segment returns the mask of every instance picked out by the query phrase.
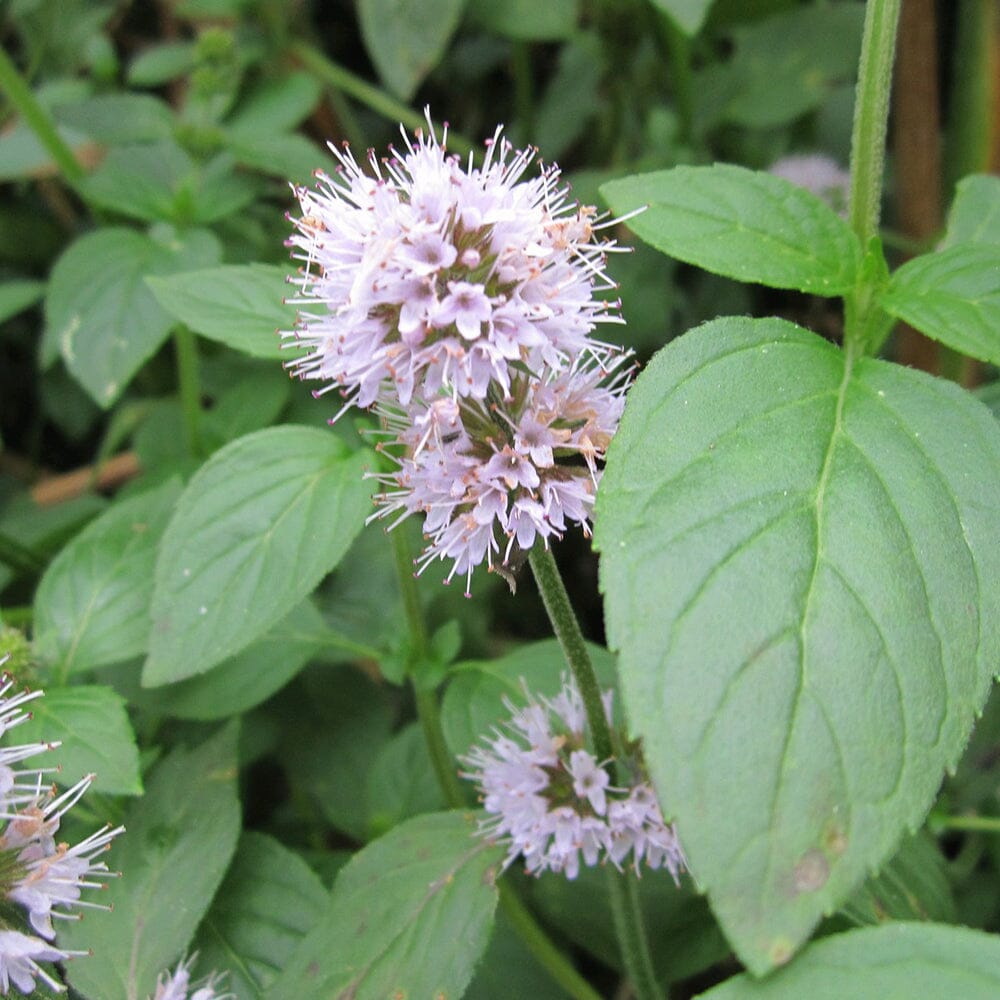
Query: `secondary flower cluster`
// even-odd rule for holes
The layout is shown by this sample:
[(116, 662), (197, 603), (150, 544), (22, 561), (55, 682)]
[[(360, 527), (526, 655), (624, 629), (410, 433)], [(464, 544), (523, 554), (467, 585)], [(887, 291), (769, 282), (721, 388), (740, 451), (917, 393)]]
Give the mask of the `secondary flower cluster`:
[[(644, 780), (636, 780), (628, 787), (614, 787), (610, 774), (585, 746), (586, 715), (580, 693), (574, 682), (567, 679), (555, 698), (531, 697), (522, 709), (505, 702), (512, 715), (505, 732), (497, 730), (487, 746), (477, 746), (462, 760), (470, 770), (463, 775), (477, 782), (488, 818), (480, 828), (491, 839), (510, 841), (505, 865), (523, 854), (528, 873), (563, 872), (569, 880), (578, 876), (581, 859), (589, 867), (606, 858), (619, 869), (629, 856), (637, 874), (643, 861), (650, 869), (666, 868), (676, 881), (686, 862), (672, 825), (665, 824), (652, 787)], [(609, 721), (611, 692), (603, 696)]]
[[(82, 890), (104, 888), (103, 880), (113, 874), (99, 858), (123, 829), (106, 827), (73, 846), (55, 840), (62, 818), (94, 781), (90, 774), (60, 795), (45, 780), (54, 769), (14, 767), (25, 760), (55, 748), (54, 743), (31, 743), (0, 748), (0, 820), (6, 822), (0, 835), (0, 889), (5, 899), (17, 904), (25, 911), (26, 925), (18, 929), (0, 921), (0, 995), (7, 995), (11, 985), (25, 995), (34, 991), (38, 980), (57, 993), (66, 990), (40, 963), (64, 961), (88, 953), (56, 947), (53, 919), (79, 919), (79, 913), (67, 912), (79, 907), (103, 907), (81, 899)], [(0, 736), (31, 718), (23, 706), (43, 694), (39, 691), (24, 691), (11, 695), (14, 683), (6, 674), (0, 681)]]
[(437, 559), (452, 560), (451, 573), (470, 578), (476, 564), (510, 565), (539, 538), (560, 537), (570, 522), (588, 529), (602, 459), (619, 420), (629, 372), (622, 352), (589, 336), (599, 322), (621, 322), (617, 304), (598, 297), (613, 287), (604, 270), (606, 253), (615, 245), (594, 237), (601, 224), (593, 208), (573, 204), (556, 166), (542, 166), (536, 176), (524, 180), (535, 151), (515, 151), (497, 128), (479, 168), (446, 153), (446, 127), (439, 141), (428, 119), (428, 133), (403, 134), (405, 149), (381, 161), (370, 151), (366, 173), (347, 149), (332, 149), (340, 164), (335, 177), (319, 173), (317, 189), (295, 188), (303, 213), (288, 244), (302, 262), (298, 328), (285, 335), (306, 351), (288, 365), (294, 374), (326, 383), (315, 395), (339, 389), (347, 406), (375, 407), (385, 418), (391, 437), (380, 447), (395, 458), (398, 469), (380, 478), (387, 490), (376, 497), (379, 517), (425, 513), (428, 544), (418, 564), (421, 571)]

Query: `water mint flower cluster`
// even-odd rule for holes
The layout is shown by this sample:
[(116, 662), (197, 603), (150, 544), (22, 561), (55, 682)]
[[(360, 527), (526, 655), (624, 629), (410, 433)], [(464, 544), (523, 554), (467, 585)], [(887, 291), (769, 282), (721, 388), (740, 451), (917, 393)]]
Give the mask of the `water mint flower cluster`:
[(288, 366), (295, 375), (325, 383), (315, 394), (339, 390), (347, 406), (373, 407), (384, 417), (389, 437), (379, 448), (394, 457), (397, 469), (383, 476), (377, 518), (424, 513), (427, 546), (417, 563), (419, 572), (438, 559), (452, 562), (447, 580), (464, 575), (467, 591), (476, 565), (511, 566), (540, 538), (544, 545), (576, 523), (587, 533), (604, 452), (618, 425), (630, 372), (625, 353), (590, 336), (598, 323), (622, 323), (617, 304), (600, 296), (615, 287), (604, 271), (607, 252), (617, 247), (594, 234), (608, 224), (592, 208), (572, 203), (556, 165), (542, 165), (535, 177), (525, 178), (535, 151), (516, 151), (497, 128), (478, 167), (446, 152), (447, 126), (439, 139), (428, 119), (428, 131), (404, 137), (404, 148), (381, 160), (370, 151), (365, 172), (347, 148), (333, 150), (340, 166), (333, 177), (320, 172), (316, 189), (295, 188), (302, 212), (289, 243), (301, 267), (298, 329), (285, 334), (305, 351)]
[[(0, 838), (0, 893), (24, 910), (25, 923), (16, 927), (0, 921), (0, 995), (7, 995), (12, 985), (25, 996), (33, 992), (39, 981), (56, 993), (66, 990), (40, 963), (61, 962), (88, 953), (58, 948), (53, 920), (80, 919), (76, 908), (105, 908), (81, 898), (83, 890), (104, 888), (103, 880), (115, 874), (99, 859), (123, 828), (107, 826), (73, 846), (55, 841), (62, 817), (76, 804), (95, 778), (90, 774), (59, 795), (46, 779), (56, 769), (14, 767), (23, 761), (52, 749), (59, 744), (38, 742), (0, 748), (0, 818), (5, 822)], [(42, 695), (42, 691), (23, 691), (10, 695), (15, 683), (6, 673), (0, 681), (0, 736), (31, 718), (23, 706)]]
[[(503, 731), (497, 729), (487, 744), (474, 747), (462, 760), (469, 769), (464, 776), (476, 782), (488, 817), (480, 826), (488, 838), (509, 843), (505, 866), (522, 854), (528, 873), (562, 872), (571, 880), (578, 875), (581, 861), (589, 867), (607, 859), (619, 869), (629, 860), (637, 874), (643, 862), (650, 869), (666, 868), (676, 881), (686, 862), (673, 827), (665, 823), (651, 785), (640, 777), (628, 787), (615, 787), (608, 771), (585, 746), (586, 715), (582, 699), (574, 680), (564, 678), (562, 689), (552, 698), (529, 696), (526, 706), (519, 708), (508, 700), (504, 703), (512, 714)], [(605, 714), (611, 718), (611, 691), (604, 694)]]

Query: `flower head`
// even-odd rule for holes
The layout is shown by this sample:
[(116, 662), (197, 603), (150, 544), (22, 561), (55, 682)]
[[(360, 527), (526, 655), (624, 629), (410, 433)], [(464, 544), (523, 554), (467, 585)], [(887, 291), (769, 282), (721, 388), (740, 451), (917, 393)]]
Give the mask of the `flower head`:
[(330, 147), (339, 164), (334, 176), (318, 172), (316, 189), (294, 188), (302, 211), (289, 244), (302, 266), (297, 302), (301, 307), (298, 328), (284, 335), (308, 351), (288, 366), (298, 376), (327, 383), (319, 392), (339, 388), (348, 402), (364, 407), (387, 397), (405, 406), (414, 394), (433, 400), (439, 394), (484, 398), (487, 385), (494, 381), (506, 394), (517, 369), (565, 368), (590, 347), (589, 334), (600, 322), (621, 322), (616, 305), (597, 294), (615, 287), (604, 271), (605, 254), (614, 244), (594, 237), (602, 225), (593, 208), (572, 204), (555, 165), (542, 165), (534, 176), (526, 176), (536, 153), (531, 149), (516, 151), (498, 128), (486, 145), (485, 161), (478, 167), (446, 152), (447, 125), (438, 138), (428, 116), (428, 130), (411, 137), (403, 130), (403, 147), (382, 160), (369, 150), (367, 173), (347, 148)]
[[(650, 784), (640, 779), (627, 788), (612, 786), (610, 773), (585, 746), (585, 711), (575, 681), (564, 679), (562, 690), (553, 698), (530, 698), (522, 709), (506, 703), (512, 714), (505, 731), (496, 731), (486, 745), (475, 746), (463, 760), (469, 769), (464, 776), (477, 782), (488, 819), (481, 824), (481, 831), (491, 838), (508, 841), (507, 865), (522, 854), (528, 873), (561, 872), (571, 879), (578, 875), (581, 861), (591, 867), (604, 858), (619, 868), (631, 852), (633, 867), (666, 868), (676, 880), (686, 861), (672, 826), (665, 823)], [(610, 717), (610, 693), (605, 696), (605, 712)]]
[[(45, 778), (53, 769), (12, 766), (54, 748), (57, 744), (31, 743), (0, 748), (0, 821), (5, 821), (0, 834), (0, 891), (6, 899), (23, 907), (28, 922), (38, 937), (0, 926), (0, 995), (6, 995), (10, 983), (23, 993), (32, 992), (36, 978), (58, 992), (64, 988), (37, 963), (41, 961), (58, 961), (87, 952), (67, 952), (50, 944), (56, 937), (53, 919), (79, 919), (76, 909), (102, 906), (82, 898), (84, 890), (104, 888), (104, 880), (113, 874), (100, 858), (123, 828), (107, 826), (75, 845), (56, 841), (62, 817), (77, 803), (94, 779), (90, 774), (60, 794)], [(0, 736), (30, 718), (22, 706), (43, 694), (39, 691), (9, 694), (15, 684), (6, 674), (0, 681)]]

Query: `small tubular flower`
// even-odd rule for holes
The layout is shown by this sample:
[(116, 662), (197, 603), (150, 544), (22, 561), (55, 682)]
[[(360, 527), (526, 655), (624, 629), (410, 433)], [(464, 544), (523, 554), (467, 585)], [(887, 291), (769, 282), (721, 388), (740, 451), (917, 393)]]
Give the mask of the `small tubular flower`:
[[(627, 788), (614, 787), (604, 763), (597, 761), (585, 744), (585, 716), (581, 697), (574, 681), (564, 678), (562, 690), (553, 698), (531, 698), (521, 709), (506, 701), (512, 716), (503, 729), (461, 759), (468, 769), (463, 776), (476, 782), (487, 817), (479, 828), (488, 838), (508, 842), (506, 866), (522, 855), (528, 873), (560, 872), (570, 879), (578, 877), (581, 862), (589, 867), (605, 859), (620, 868), (630, 855), (637, 874), (642, 864), (651, 869), (667, 868), (676, 882), (686, 863), (673, 827), (665, 823), (650, 784), (638, 778)], [(605, 695), (605, 708), (610, 720), (610, 696)]]
[(225, 973), (212, 973), (199, 983), (191, 983), (191, 968), (197, 956), (192, 955), (180, 962), (174, 971), (161, 973), (157, 980), (155, 992), (149, 1000), (235, 1000), (235, 994), (219, 992), (225, 977)]

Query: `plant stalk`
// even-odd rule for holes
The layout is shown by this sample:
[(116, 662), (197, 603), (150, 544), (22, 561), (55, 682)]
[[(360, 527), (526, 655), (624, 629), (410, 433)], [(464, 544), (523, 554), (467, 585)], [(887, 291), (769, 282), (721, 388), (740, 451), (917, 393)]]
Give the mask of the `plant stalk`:
[(39, 102), (4, 49), (0, 47), (0, 89), (4, 92), (19, 115), (32, 130), (54, 161), (67, 181), (72, 185), (84, 177), (85, 172), (72, 150), (59, 134), (48, 112)]
[[(576, 681), (583, 700), (596, 754), (599, 761), (615, 760), (613, 737), (605, 713), (599, 685), (582, 633), (551, 550), (535, 544), (529, 555), (530, 564), (545, 606), (568, 665)], [(634, 877), (608, 866), (607, 882), (614, 923), (624, 965), (638, 1000), (665, 1000), (666, 996), (657, 981), (650, 953)]]

